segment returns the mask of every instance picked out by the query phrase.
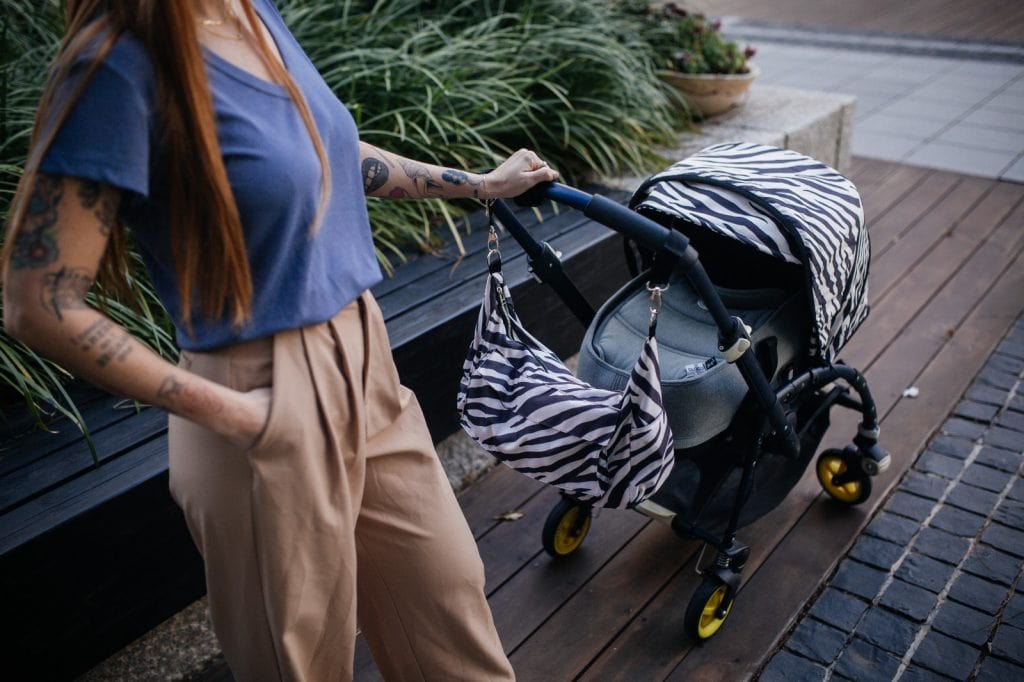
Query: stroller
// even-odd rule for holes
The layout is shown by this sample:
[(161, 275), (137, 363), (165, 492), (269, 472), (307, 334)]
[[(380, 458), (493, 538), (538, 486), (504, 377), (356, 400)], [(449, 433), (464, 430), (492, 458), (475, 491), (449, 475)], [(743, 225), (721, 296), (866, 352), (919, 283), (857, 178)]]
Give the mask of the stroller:
[[(670, 526), (681, 537), (699, 539), (717, 551), (683, 617), (687, 636), (698, 641), (713, 637), (729, 614), (750, 548), (737, 540), (737, 530), (774, 509), (800, 479), (828, 427), (830, 410), (834, 404), (862, 413), (858, 432), (846, 448), (825, 450), (817, 459), (816, 472), (823, 489), (838, 502), (855, 506), (870, 497), (872, 477), (886, 470), (891, 459), (879, 445), (876, 407), (861, 373), (835, 359), (867, 314), (867, 275), (870, 252), (860, 199), (851, 183), (831, 168), (794, 152), (746, 142), (712, 146), (647, 179), (627, 206), (559, 184), (542, 184), (516, 202), (535, 206), (545, 200), (565, 204), (622, 234), (633, 278), (595, 312), (567, 278), (553, 249), (532, 239), (506, 203), (495, 202), (494, 215), (525, 250), (535, 276), (550, 285), (588, 329), (579, 355), (578, 378), (598, 388), (622, 390), (647, 329), (649, 282), (663, 289), (657, 335), (660, 351), (662, 397), (674, 437), (674, 467), (658, 491), (632, 508)], [(554, 557), (568, 556), (581, 546), (592, 522), (592, 504), (564, 493), (543, 526), (543, 548)]]

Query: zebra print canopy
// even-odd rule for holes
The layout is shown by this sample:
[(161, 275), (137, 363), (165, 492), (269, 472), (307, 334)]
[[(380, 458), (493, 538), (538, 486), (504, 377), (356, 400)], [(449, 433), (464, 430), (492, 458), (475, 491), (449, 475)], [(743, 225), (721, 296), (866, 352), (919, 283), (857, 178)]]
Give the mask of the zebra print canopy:
[(852, 183), (827, 165), (793, 151), (751, 143), (728, 143), (711, 146), (649, 178), (635, 193), (630, 204), (633, 209), (665, 224), (677, 220), (727, 236), (779, 259), (804, 264), (813, 308), (812, 354), (831, 362), (867, 316), (867, 282), (870, 248), (860, 197)]
[(580, 501), (611, 508), (628, 508), (651, 496), (666, 479), (674, 462), (673, 438), (662, 403), (656, 339), (650, 335), (633, 370), (630, 381), (622, 393), (595, 388), (574, 377), (557, 356), (526, 331), (512, 307), (511, 295), (499, 271), (489, 275), (474, 339), (466, 358), (457, 403), (463, 428), (482, 447), (514, 469), (563, 490)]

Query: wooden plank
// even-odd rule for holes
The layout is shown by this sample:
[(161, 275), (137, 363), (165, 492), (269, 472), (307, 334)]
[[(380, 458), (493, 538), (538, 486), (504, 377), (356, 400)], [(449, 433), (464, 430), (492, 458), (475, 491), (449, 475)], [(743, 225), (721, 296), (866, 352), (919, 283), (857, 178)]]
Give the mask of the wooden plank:
[[(729, 637), (715, 638), (704, 645), (701, 658), (684, 659), (669, 679), (736, 679), (753, 674), (770, 655), (776, 643), (820, 585), (822, 575), (827, 576), (860, 531), (867, 519), (837, 513), (836, 505), (817, 502), (778, 546), (770, 560), (750, 580), (743, 600), (738, 600), (730, 619), (740, 616), (741, 628), (731, 628)], [(1020, 293), (1024, 288), (1024, 258), (1018, 254), (1010, 266), (997, 270), (990, 289), (972, 306), (954, 338), (943, 345), (914, 380), (929, 400), (899, 400), (882, 422), (900, 425), (889, 431), (884, 445), (893, 452), (918, 453), (948, 414), (993, 349), (1024, 307)], [(875, 493), (862, 507), (867, 515), (874, 511), (913, 460), (910, 456), (896, 459), (891, 469), (874, 481)], [(888, 371), (894, 365), (886, 361), (878, 366)], [(873, 381), (885, 372), (876, 371)], [(999, 248), (998, 242), (993, 242), (992, 251)], [(744, 626), (752, 618), (756, 625)]]
[[(3, 434), (0, 449), (0, 479), (18, 469), (28, 466), (73, 443), (84, 452), (88, 453), (88, 448), (79, 428), (62, 415), (47, 421), (47, 430), (37, 428), (27, 432)], [(77, 390), (74, 385), (69, 389), (90, 432), (94, 435), (111, 425), (130, 418), (135, 414), (134, 405), (130, 401), (98, 391)], [(18, 409), (27, 412), (20, 404)]]
[[(166, 467), (146, 470), (149, 463), (141, 461), (136, 469), (119, 478), (135, 478), (122, 495), (104, 495), (110, 502), (101, 506), (85, 506), (59, 523), (47, 523), (44, 536), (4, 553), (0, 597), (9, 626), (5, 629), (4, 672), (7, 679), (73, 679), (201, 596), (205, 590), (201, 562), (178, 509), (169, 496)], [(124, 480), (110, 479), (105, 485), (120, 488)], [(54, 498), (54, 507), (63, 501)]]
[(933, 171), (920, 167), (902, 165), (883, 161), (853, 157), (853, 162), (861, 164), (858, 170), (850, 174), (850, 178), (858, 189), (867, 212), (870, 208), (870, 221), (868, 226), (873, 236), (876, 229), (872, 223), (877, 221), (894, 207), (899, 205), (905, 200), (916, 195), (918, 189), (927, 178), (932, 175)]
[(648, 522), (643, 516), (632, 512), (605, 510), (593, 523), (587, 538), (577, 553), (560, 560), (555, 560), (540, 552), (498, 590), (489, 597), (496, 625), (506, 651), (514, 652), (566, 600), (580, 590), (587, 589), (591, 578), (621, 550)]
[(32, 540), (75, 517), (112, 499), (151, 478), (167, 472), (167, 449), (165, 437), (159, 437), (131, 450), (102, 467), (91, 470), (55, 490), (50, 491), (11, 511), (4, 516), (3, 534), (0, 538), (0, 556)]
[[(694, 541), (687, 541), (692, 556), (678, 563), (677, 569), (657, 595), (634, 614), (630, 621), (582, 673), (581, 680), (592, 682), (664, 679), (684, 657), (703, 656), (702, 647), (694, 647), (694, 643), (686, 639), (683, 630), (683, 620), (688, 602), (701, 579), (696, 573), (694, 561), (699, 544)], [(739, 538), (751, 546), (751, 554), (743, 573), (744, 581), (753, 575), (821, 491), (813, 473), (808, 473), (775, 510), (738, 532)], [(720, 636), (733, 637), (735, 629), (734, 614), (730, 616), (725, 629)], [(737, 597), (742, 601), (744, 586)], [(704, 558), (705, 565), (711, 558), (710, 554)], [(861, 513), (854, 509), (850, 513)]]
[[(698, 546), (694, 541), (683, 542), (664, 524), (651, 522), (621, 551), (587, 582), (585, 589), (578, 591), (555, 611), (510, 657), (518, 679), (524, 682), (574, 679), (634, 618), (651, 600), (660, 599), (663, 588), (694, 556)], [(631, 650), (625, 656), (630, 679), (656, 679), (647, 675), (646, 670), (634, 668), (638, 658), (644, 658), (648, 652)], [(551, 564), (543, 570), (555, 571), (559, 568)]]
[[(880, 291), (881, 287), (869, 287), (873, 298), (870, 322), (872, 329), (898, 329), (913, 322), (915, 315), (945, 284), (953, 275), (967, 256), (1001, 224), (1012, 224), (1019, 218), (1020, 202), (1024, 194), (1024, 187), (1000, 182), (961, 223), (946, 227), (937, 222), (934, 227), (944, 235), (934, 247), (916, 262), (897, 260), (898, 256), (913, 258), (916, 254), (909, 249), (884, 254), (878, 267), (872, 266), (872, 276), (882, 270), (891, 273), (900, 272), (898, 285)], [(867, 366), (890, 342), (890, 335), (873, 333), (858, 339), (856, 360), (857, 366)], [(1007, 219), (1011, 211), (1016, 208), (1018, 217)]]
[[(873, 262), (881, 258), (889, 248), (899, 241), (927, 215), (934, 222), (949, 223), (962, 215), (965, 210), (962, 206), (962, 198), (952, 202), (949, 197), (958, 192), (961, 179), (952, 174), (935, 172), (926, 178), (906, 200), (897, 203), (888, 211), (869, 224), (869, 233), (872, 239), (872, 254)], [(944, 202), (948, 202), (944, 212), (951, 214), (948, 220), (945, 215), (933, 215), (937, 208), (942, 206)]]
[(93, 434), (99, 464), (94, 464), (92, 457), (80, 440), (72, 443), (30, 466), (23, 467), (4, 476), (0, 488), (0, 518), (10, 510), (31, 500), (82, 474), (105, 464), (125, 452), (166, 431), (167, 425), (167, 412), (155, 409), (147, 409), (127, 420), (123, 419), (111, 426)]
[(520, 508), (547, 486), (516, 472), (508, 466), (499, 465), (483, 476), (459, 494), (459, 503), (475, 537), (481, 537), (500, 523), (495, 517), (506, 512)]
[(956, 332), (972, 309), (984, 298), (987, 291), (1020, 250), (1024, 235), (1018, 225), (1006, 220), (985, 244), (971, 254), (969, 258), (936, 294), (898, 337), (893, 340), (882, 356), (887, 370), (875, 374), (871, 380), (871, 390), (880, 406), (899, 397), (926, 364)]
[(525, 565), (542, 556), (542, 530), (549, 513), (559, 500), (559, 495), (553, 487), (545, 486), (539, 493), (517, 509), (523, 515), (518, 521), (507, 521), (496, 526), (488, 533), (478, 540), (478, 549), (484, 562), (487, 589), (489, 594), (494, 594)]

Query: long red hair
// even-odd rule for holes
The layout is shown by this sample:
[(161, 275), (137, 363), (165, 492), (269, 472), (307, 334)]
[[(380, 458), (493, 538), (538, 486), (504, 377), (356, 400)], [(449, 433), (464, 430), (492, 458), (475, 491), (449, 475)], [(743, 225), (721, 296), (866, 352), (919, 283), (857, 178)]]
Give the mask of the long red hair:
[[(197, 33), (197, 17), (192, 0), (66, 0), (67, 31), (61, 43), (36, 114), (30, 153), (13, 203), (2, 258), (3, 265), (9, 264), (15, 235), (25, 217), (27, 193), (34, 187), (38, 166), (85, 87), (121, 34), (128, 30), (142, 42), (150, 57), (156, 78), (164, 155), (168, 168), (172, 246), (184, 324), (190, 329), (196, 301), (204, 319), (218, 319), (227, 312), (235, 325), (243, 324), (252, 310), (253, 286), (239, 213), (228, 180), (216, 134), (213, 104)], [(330, 183), (327, 156), (307, 103), (292, 78), (273, 55), (259, 28), (259, 20), (249, 0), (241, 0), (249, 35), (274, 80), (286, 88), (307, 127), (322, 167), (320, 209), (311, 229), (315, 229), (328, 200)], [(124, 292), (129, 258), (124, 226), (117, 221), (96, 278), (103, 291)], [(69, 97), (56, 96), (75, 62), (89, 49), (96, 55)]]

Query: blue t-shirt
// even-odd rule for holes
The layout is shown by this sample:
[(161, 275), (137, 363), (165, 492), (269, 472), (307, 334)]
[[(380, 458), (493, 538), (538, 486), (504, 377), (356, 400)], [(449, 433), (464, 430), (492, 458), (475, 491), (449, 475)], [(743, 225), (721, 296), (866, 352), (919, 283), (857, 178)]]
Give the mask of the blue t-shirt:
[(256, 0), (253, 5), (273, 36), (286, 68), (307, 100), (330, 162), (332, 186), (329, 205), (316, 234), (309, 233), (320, 199), (320, 164), (305, 124), (284, 87), (263, 80), (205, 49), (204, 53), (215, 109), (218, 139), (243, 226), (254, 285), (252, 321), (241, 329), (233, 328), (228, 318), (212, 321), (201, 319), (198, 305), (193, 305), (192, 337), (184, 328), (170, 240), (167, 174), (189, 172), (189, 168), (168, 168), (161, 152), (155, 79), (147, 53), (134, 36), (122, 35), (96, 73), (40, 164), (40, 171), (95, 180), (123, 189), (120, 217), (132, 231), (158, 295), (177, 326), (177, 343), (186, 350), (206, 350), (328, 320), (365, 290), (380, 281), (381, 273), (372, 242), (359, 163), (358, 134), (352, 117), (322, 79), (269, 0)]

